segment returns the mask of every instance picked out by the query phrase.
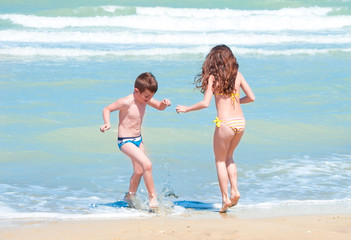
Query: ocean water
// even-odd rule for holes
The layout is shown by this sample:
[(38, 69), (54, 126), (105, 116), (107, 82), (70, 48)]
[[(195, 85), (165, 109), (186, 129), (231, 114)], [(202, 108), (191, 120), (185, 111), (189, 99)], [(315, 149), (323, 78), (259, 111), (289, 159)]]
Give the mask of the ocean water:
[[(200, 1), (50, 1), (10, 1), (0, 0), (0, 219), (43, 218), (116, 218), (150, 216), (143, 210), (114, 207), (127, 191), (132, 168), (130, 162), (116, 147), (117, 114), (112, 114), (113, 129), (104, 134), (99, 132), (103, 107), (132, 92), (135, 78), (142, 72), (151, 71), (159, 82), (159, 91), (155, 94), (156, 99), (170, 98), (172, 106), (161, 112), (148, 107), (142, 130), (146, 150), (153, 163), (153, 174), (163, 213), (170, 216), (185, 214), (194, 211), (174, 202), (211, 204), (207, 211), (216, 211), (221, 202), (212, 149), (213, 121), (216, 114), (214, 104), (205, 110), (177, 115), (175, 109), (178, 104), (187, 105), (199, 101), (203, 96), (191, 83), (199, 71), (207, 53), (214, 46), (222, 43), (231, 47), (239, 62), (240, 69), (256, 95), (256, 102), (243, 106), (248, 128), (234, 156), (239, 172), (239, 189), (242, 196), (238, 206), (230, 210), (230, 214), (257, 209), (303, 209), (306, 213), (311, 206), (320, 210), (335, 205), (340, 212), (351, 212), (351, 5), (351, 1)], [(143, 181), (138, 194), (142, 209), (147, 198)]]

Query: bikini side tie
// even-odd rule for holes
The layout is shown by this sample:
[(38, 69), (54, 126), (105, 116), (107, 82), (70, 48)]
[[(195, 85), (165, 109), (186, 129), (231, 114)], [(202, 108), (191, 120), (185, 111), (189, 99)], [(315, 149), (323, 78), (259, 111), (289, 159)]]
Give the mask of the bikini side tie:
[(222, 122), (222, 120), (221, 120), (217, 117), (216, 116), (215, 120), (212, 121), (217, 124), (215, 125), (218, 127), (220, 127), (220, 122)]
[(239, 97), (240, 99), (240, 95), (238, 91), (237, 93), (232, 93), (231, 96), (232, 101), (234, 101), (234, 109), (236, 106), (236, 98), (234, 97)]

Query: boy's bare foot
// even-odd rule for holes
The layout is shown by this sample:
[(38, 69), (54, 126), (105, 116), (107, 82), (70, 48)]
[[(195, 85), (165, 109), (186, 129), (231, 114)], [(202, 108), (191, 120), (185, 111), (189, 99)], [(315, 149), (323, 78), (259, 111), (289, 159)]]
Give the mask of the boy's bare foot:
[(129, 192), (127, 192), (124, 197), (124, 201), (128, 203), (129, 207), (134, 208), (135, 208), (135, 202), (134, 204), (135, 197), (135, 193)]
[(232, 195), (230, 199), (231, 203), (229, 207), (233, 207), (233, 206), (237, 205), (238, 202), (240, 198), (240, 194), (237, 194), (233, 196)]
[(153, 197), (149, 199), (149, 205), (150, 209), (156, 209), (154, 210), (158, 209), (158, 204), (157, 197)]
[(226, 213), (231, 204), (231, 202), (229, 201), (225, 203), (225, 202), (222, 203), (222, 207), (219, 211), (219, 213)]

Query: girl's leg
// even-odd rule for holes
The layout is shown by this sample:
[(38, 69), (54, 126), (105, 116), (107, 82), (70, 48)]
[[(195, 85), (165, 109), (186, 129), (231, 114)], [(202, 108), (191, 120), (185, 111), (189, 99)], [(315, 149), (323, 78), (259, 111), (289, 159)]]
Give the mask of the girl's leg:
[(122, 152), (126, 154), (131, 160), (133, 164), (133, 166), (141, 166), (143, 173), (144, 180), (149, 196), (150, 204), (149, 202), (150, 207), (156, 207), (157, 205), (157, 198), (154, 186), (154, 183), (152, 175), (152, 164), (150, 160), (146, 155), (144, 152), (143, 142), (138, 149), (134, 144), (130, 143), (126, 143), (121, 147)]
[(242, 137), (244, 132), (240, 132), (242, 133), (236, 133), (234, 137), (232, 138), (229, 149), (227, 153), (226, 163), (227, 169), (227, 171), (231, 187), (231, 194), (230, 199), (231, 203), (231, 207), (236, 205), (239, 200), (240, 196), (240, 192), (238, 191), (237, 184), (237, 168), (235, 162), (233, 161), (233, 157), (234, 151), (238, 145)]
[(216, 127), (213, 140), (213, 144), (216, 164), (218, 179), (221, 192), (222, 196), (222, 207), (219, 212), (225, 212), (231, 204), (228, 194), (228, 176), (226, 162), (227, 153), (229, 149), (231, 140), (234, 134), (232, 130), (227, 126), (223, 124), (220, 128)]

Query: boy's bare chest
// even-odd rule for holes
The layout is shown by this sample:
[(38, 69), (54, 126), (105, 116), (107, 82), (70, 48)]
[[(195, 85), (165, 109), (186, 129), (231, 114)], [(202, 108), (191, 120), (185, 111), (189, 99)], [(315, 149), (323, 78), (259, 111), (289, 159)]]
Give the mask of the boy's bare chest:
[(140, 105), (142, 104), (136, 105), (138, 104), (132, 104), (128, 110), (126, 114), (126, 118), (130, 121), (137, 122), (141, 122), (145, 114), (146, 104)]

